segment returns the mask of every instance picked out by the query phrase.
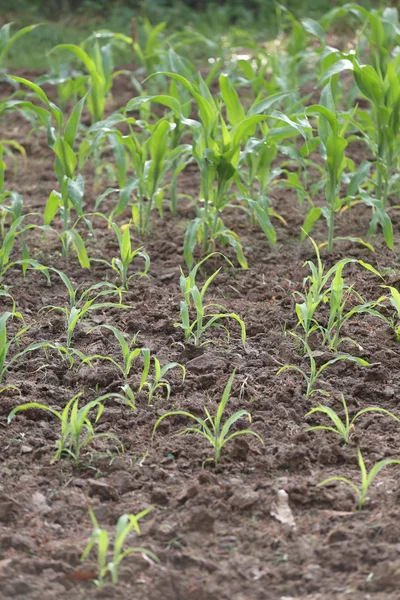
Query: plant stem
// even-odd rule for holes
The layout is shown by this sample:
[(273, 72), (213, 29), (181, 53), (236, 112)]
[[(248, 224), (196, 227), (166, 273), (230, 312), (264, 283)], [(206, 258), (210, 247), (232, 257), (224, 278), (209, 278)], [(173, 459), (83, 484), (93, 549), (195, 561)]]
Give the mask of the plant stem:
[(203, 173), (203, 183), (204, 205), (204, 209), (203, 232), (203, 241), (202, 248), (204, 255), (208, 250), (208, 245), (209, 241), (208, 239), (209, 235), (208, 220), (208, 212), (209, 194), (208, 171), (208, 166), (205, 160), (204, 166), (202, 171)]

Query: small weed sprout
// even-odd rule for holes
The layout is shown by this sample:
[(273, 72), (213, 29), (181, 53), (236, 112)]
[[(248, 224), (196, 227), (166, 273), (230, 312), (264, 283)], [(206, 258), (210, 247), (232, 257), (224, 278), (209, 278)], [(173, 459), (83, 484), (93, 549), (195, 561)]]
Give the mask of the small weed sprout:
[(342, 393), (341, 400), (345, 417), (343, 421), (336, 412), (331, 408), (327, 406), (319, 406), (312, 409), (305, 415), (307, 417), (313, 414), (320, 413), (326, 415), (332, 423), (332, 426), (327, 426), (321, 425), (309, 427), (306, 431), (313, 431), (322, 430), (332, 432), (340, 436), (347, 445), (349, 443), (350, 435), (354, 427), (355, 421), (359, 419), (363, 414), (372, 412), (386, 415), (400, 422), (399, 418), (389, 411), (379, 407), (368, 407), (357, 412), (354, 417), (350, 420), (347, 404)]
[(81, 557), (82, 562), (86, 559), (94, 547), (97, 545), (98, 577), (95, 583), (99, 588), (103, 587), (108, 573), (111, 577), (112, 584), (118, 584), (118, 571), (120, 563), (130, 554), (134, 553), (138, 553), (146, 555), (154, 561), (159, 563), (159, 560), (155, 554), (149, 550), (141, 547), (130, 547), (125, 550), (123, 548), (125, 541), (129, 534), (133, 531), (140, 537), (139, 520), (144, 517), (151, 511), (153, 507), (149, 507), (136, 515), (130, 514), (124, 514), (119, 517), (116, 526), (111, 560), (108, 559), (111, 552), (109, 535), (107, 529), (101, 529), (97, 520), (91, 507), (89, 507), (89, 513), (94, 529), (89, 541)]
[(104, 408), (104, 402), (111, 398), (117, 398), (125, 402), (125, 398), (122, 395), (114, 393), (105, 394), (79, 408), (79, 400), (82, 395), (82, 392), (72, 397), (69, 401), (61, 413), (43, 404), (35, 402), (31, 402), (17, 406), (10, 413), (8, 417), (8, 423), (10, 423), (17, 413), (33, 408), (37, 408), (46, 411), (50, 413), (59, 419), (61, 426), (61, 434), (56, 443), (57, 450), (53, 461), (59, 460), (65, 452), (74, 460), (75, 466), (79, 466), (82, 451), (90, 442), (101, 437), (116, 440), (123, 451), (123, 445), (114, 434), (108, 433), (95, 434), (93, 425), (88, 416), (91, 409), (97, 409), (97, 413), (94, 424), (96, 424), (102, 415)]
[(377, 462), (368, 473), (367, 472), (361, 451), (358, 448), (358, 459), (361, 475), (361, 484), (359, 487), (352, 481), (345, 477), (337, 476), (328, 478), (318, 484), (318, 486), (326, 485), (335, 482), (342, 482), (351, 487), (357, 499), (357, 507), (360, 511), (366, 503), (368, 490), (373, 481), (380, 471), (387, 466), (394, 464), (400, 464), (400, 460), (394, 459), (385, 459)]
[(232, 427), (241, 417), (247, 417), (250, 424), (251, 422), (251, 414), (247, 411), (243, 409), (236, 412), (223, 423), (224, 412), (229, 399), (231, 390), (235, 375), (235, 369), (229, 379), (224, 391), (215, 416), (213, 417), (205, 406), (204, 411), (206, 415), (205, 419), (196, 416), (186, 411), (170, 411), (161, 416), (156, 422), (153, 429), (153, 438), (160, 424), (163, 420), (172, 416), (179, 415), (185, 416), (197, 423), (195, 427), (188, 427), (178, 433), (181, 435), (187, 433), (194, 433), (203, 436), (212, 446), (214, 450), (214, 457), (208, 458), (205, 462), (212, 461), (216, 464), (220, 461), (221, 451), (226, 444), (236, 437), (246, 435), (254, 435), (262, 444), (264, 443), (259, 434), (249, 429), (245, 429), (229, 433)]

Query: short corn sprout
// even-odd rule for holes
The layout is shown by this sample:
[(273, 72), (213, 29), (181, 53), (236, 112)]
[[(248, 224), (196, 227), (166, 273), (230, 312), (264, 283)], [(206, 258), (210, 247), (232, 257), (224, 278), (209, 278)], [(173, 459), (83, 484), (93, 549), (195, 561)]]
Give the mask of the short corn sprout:
[[(110, 223), (118, 239), (119, 251), (119, 258), (113, 258), (111, 263), (103, 261), (119, 275), (122, 287), (124, 290), (128, 290), (128, 284), (130, 279), (136, 276), (142, 277), (147, 275), (150, 265), (150, 259), (147, 253), (143, 250), (143, 246), (132, 250), (130, 232), (130, 225), (126, 225), (122, 232), (120, 227), (114, 223)], [(129, 276), (128, 274), (129, 268), (135, 257), (139, 256), (145, 261), (144, 270), (133, 274)]]
[(35, 342), (30, 344), (26, 347), (9, 358), (8, 357), (11, 346), (19, 341), (21, 337), (29, 328), (29, 326), (24, 326), (15, 334), (9, 337), (7, 333), (7, 325), (8, 321), (17, 318), (23, 321), (23, 317), (21, 313), (16, 310), (15, 302), (13, 300), (13, 307), (12, 311), (4, 311), (0, 318), (0, 383), (1, 383), (7, 371), (12, 364), (28, 353), (40, 349), (54, 349), (63, 354), (68, 358), (72, 367), (74, 360), (68, 349), (62, 346), (48, 342)]
[(135, 553), (139, 553), (149, 557), (155, 562), (159, 562), (157, 556), (149, 550), (141, 547), (130, 547), (125, 550), (123, 548), (126, 539), (134, 529), (137, 536), (141, 535), (139, 524), (139, 520), (148, 514), (152, 510), (152, 506), (135, 515), (131, 514), (124, 514), (119, 517), (116, 527), (114, 537), (114, 541), (111, 560), (109, 560), (109, 555), (111, 551), (109, 535), (107, 529), (101, 529), (91, 507), (89, 507), (89, 513), (94, 529), (89, 541), (81, 557), (82, 561), (86, 559), (96, 544), (97, 545), (98, 577), (94, 583), (100, 588), (104, 586), (107, 575), (111, 575), (111, 580), (113, 584), (118, 584), (118, 571), (120, 563), (130, 554)]
[(171, 392), (171, 387), (168, 381), (165, 380), (165, 376), (168, 371), (177, 367), (181, 368), (183, 373), (183, 381), (186, 374), (186, 370), (184, 366), (177, 362), (167, 363), (161, 367), (160, 361), (154, 356), (154, 376), (149, 376), (151, 364), (151, 357), (149, 348), (134, 348), (137, 338), (137, 334), (133, 336), (131, 340), (127, 341), (124, 335), (118, 329), (113, 326), (104, 324), (94, 327), (91, 331), (101, 328), (110, 330), (119, 344), (122, 354), (123, 362), (118, 362), (110, 356), (96, 355), (85, 357), (82, 354), (82, 363), (90, 363), (94, 360), (106, 360), (114, 364), (121, 373), (124, 379), (124, 385), (120, 387), (129, 400), (131, 408), (135, 408), (135, 397), (132, 389), (128, 382), (134, 360), (142, 355), (143, 365), (139, 387), (139, 393), (146, 387), (149, 391), (148, 401), (150, 405), (157, 389), (165, 388), (168, 400)]
[(40, 409), (50, 413), (59, 419), (61, 426), (61, 434), (56, 443), (57, 452), (54, 457), (54, 461), (59, 460), (65, 452), (73, 459), (76, 466), (80, 464), (81, 451), (92, 441), (99, 438), (107, 438), (116, 440), (123, 451), (123, 445), (114, 434), (105, 433), (95, 434), (93, 426), (88, 416), (91, 409), (97, 409), (97, 414), (95, 420), (95, 424), (99, 421), (104, 409), (104, 402), (111, 398), (116, 398), (125, 402), (124, 396), (114, 393), (105, 394), (79, 408), (79, 400), (82, 395), (82, 392), (70, 399), (64, 409), (61, 413), (43, 404), (35, 402), (31, 402), (17, 406), (10, 413), (8, 417), (8, 423), (10, 423), (17, 413), (34, 408)]
[(397, 421), (400, 421), (400, 419), (391, 412), (379, 407), (368, 407), (357, 412), (354, 417), (350, 420), (347, 406), (343, 393), (341, 399), (345, 417), (344, 422), (333, 409), (327, 406), (320, 406), (312, 408), (306, 415), (306, 417), (316, 413), (324, 414), (329, 418), (332, 423), (332, 426), (327, 426), (321, 425), (309, 427), (306, 431), (312, 431), (323, 430), (335, 433), (341, 437), (346, 444), (349, 443), (350, 435), (354, 427), (355, 421), (364, 414), (372, 412), (386, 415)]
[(277, 375), (281, 374), (284, 371), (289, 369), (294, 370), (300, 373), (306, 381), (307, 385), (306, 398), (310, 397), (313, 393), (318, 392), (325, 396), (331, 395), (326, 390), (314, 388), (317, 380), (327, 367), (339, 361), (348, 360), (356, 363), (361, 366), (372, 366), (364, 359), (347, 354), (341, 354), (323, 364), (318, 369), (313, 352), (307, 342), (293, 332), (288, 332), (292, 335), (304, 345), (304, 348), (309, 358), (310, 364), (310, 369), (308, 373), (296, 365), (285, 365), (278, 370)]
[(118, 362), (111, 357), (98, 354), (90, 356), (84, 358), (82, 362), (90, 364), (92, 360), (106, 360), (112, 363), (119, 370), (123, 377), (124, 381), (124, 392), (127, 388), (128, 380), (132, 367), (133, 361), (142, 354), (144, 362), (144, 368), (140, 388), (141, 390), (145, 383), (147, 374), (149, 372), (150, 364), (150, 351), (146, 348), (135, 348), (137, 337), (136, 333), (129, 342), (124, 336), (115, 326), (105, 324), (103, 325), (99, 325), (91, 329), (89, 333), (90, 333), (99, 329), (107, 329), (112, 332), (120, 347), (122, 355), (122, 362)]
[(400, 343), (400, 292), (395, 288), (391, 286), (381, 286), (390, 290), (390, 297), (381, 297), (378, 302), (389, 299), (390, 303), (395, 310), (397, 314), (395, 314), (389, 319), (387, 319), (382, 315), (380, 313), (380, 317), (386, 321), (392, 328), (394, 332), (396, 341)]
[(246, 416), (251, 424), (251, 414), (247, 411), (242, 409), (236, 412), (232, 415), (224, 422), (222, 422), (226, 406), (228, 402), (235, 374), (235, 369), (229, 379), (218, 407), (216, 415), (212, 417), (208, 409), (204, 406), (204, 411), (206, 415), (205, 420), (186, 411), (170, 411), (161, 416), (156, 422), (153, 429), (153, 438), (161, 422), (165, 419), (172, 416), (179, 415), (185, 416), (197, 423), (195, 427), (187, 427), (178, 434), (195, 433), (200, 435), (207, 439), (214, 449), (214, 457), (208, 458), (205, 462), (212, 461), (216, 464), (220, 461), (221, 451), (226, 444), (236, 437), (246, 435), (254, 435), (263, 445), (263, 441), (259, 434), (249, 429), (246, 429), (230, 433), (232, 426), (242, 417)]
[(161, 367), (160, 362), (157, 357), (154, 357), (154, 376), (148, 377), (149, 368), (145, 375), (145, 380), (142, 387), (147, 387), (149, 391), (148, 402), (151, 405), (152, 400), (157, 390), (162, 390), (163, 388), (166, 392), (167, 400), (169, 399), (171, 392), (171, 384), (164, 378), (167, 372), (177, 367), (179, 367), (182, 371), (182, 381), (184, 381), (186, 374), (186, 368), (182, 364), (175, 362), (167, 363)]
[(373, 481), (380, 471), (387, 466), (394, 464), (400, 464), (400, 460), (394, 459), (385, 459), (376, 463), (368, 473), (365, 466), (361, 451), (358, 448), (358, 459), (361, 475), (361, 485), (359, 487), (352, 481), (345, 477), (336, 476), (328, 478), (318, 484), (318, 486), (326, 485), (335, 482), (342, 482), (349, 486), (353, 491), (357, 499), (357, 506), (360, 511), (363, 508), (367, 499), (368, 490)]
[[(180, 287), (184, 297), (180, 304), (180, 314), (181, 320), (179, 323), (175, 323), (175, 327), (179, 327), (183, 329), (186, 341), (193, 340), (194, 345), (200, 346), (210, 342), (208, 341), (201, 342), (201, 339), (206, 331), (210, 328), (221, 328), (225, 329), (229, 341), (230, 337), (230, 333), (227, 327), (220, 322), (226, 319), (233, 319), (240, 325), (242, 342), (244, 347), (246, 340), (246, 329), (243, 320), (235, 313), (228, 312), (226, 308), (219, 304), (215, 303), (203, 304), (204, 296), (207, 289), (210, 284), (220, 272), (221, 268), (214, 272), (206, 281), (200, 291), (196, 284), (196, 276), (199, 266), (216, 253), (211, 253), (200, 262), (192, 268), (186, 278), (181, 268)], [(194, 308), (196, 318), (191, 321), (190, 312), (190, 308)], [(230, 261), (226, 260), (231, 265)]]
[[(89, 288), (78, 293), (78, 288), (74, 288), (69, 278), (61, 271), (51, 268), (49, 269), (57, 273), (67, 288), (69, 295), (69, 306), (65, 307), (49, 305), (42, 308), (41, 310), (47, 309), (60, 312), (65, 315), (67, 334), (67, 347), (71, 348), (72, 339), (76, 326), (84, 319), (88, 312), (93, 310), (111, 307), (122, 308), (131, 308), (121, 303), (122, 296), (122, 292), (116, 285), (106, 282), (100, 282), (89, 287)], [(119, 302), (99, 302), (99, 298), (115, 294), (119, 296)]]

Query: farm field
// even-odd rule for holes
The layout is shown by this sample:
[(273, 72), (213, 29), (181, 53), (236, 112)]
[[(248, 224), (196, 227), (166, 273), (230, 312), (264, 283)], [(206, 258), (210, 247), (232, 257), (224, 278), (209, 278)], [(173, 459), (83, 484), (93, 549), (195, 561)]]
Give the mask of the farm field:
[[(319, 22), (282, 13), (280, 36), (262, 44), (239, 35), (217, 47), (194, 30), (170, 36), (145, 20), (132, 21), (132, 37), (100, 31), (78, 46), (69, 43), (52, 50), (48, 71), (7, 70), (0, 84), (0, 598), (32, 599), (249, 600), (398, 600), (400, 587), (398, 506), (400, 495), (400, 297), (399, 232), (400, 25), (396, 8), (367, 11), (353, 2), (326, 14)], [(8, 51), (34, 30), (13, 41), (17, 26), (0, 30), (0, 68)], [(133, 61), (121, 66), (115, 61), (120, 50), (132, 50)], [(204, 45), (202, 60), (189, 60), (193, 44)]]

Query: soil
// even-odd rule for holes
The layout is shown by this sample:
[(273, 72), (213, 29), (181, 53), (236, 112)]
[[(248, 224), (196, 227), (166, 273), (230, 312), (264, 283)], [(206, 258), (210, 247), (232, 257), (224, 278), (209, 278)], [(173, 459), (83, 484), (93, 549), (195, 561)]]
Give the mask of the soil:
[[(131, 337), (138, 332), (137, 344), (148, 348), (162, 363), (178, 361), (188, 369), (184, 383), (179, 368), (168, 373), (172, 396), (155, 397), (150, 407), (145, 393), (136, 393), (136, 412), (117, 401), (108, 400), (95, 432), (116, 434), (125, 450), (119, 453), (115, 441), (101, 437), (88, 446), (77, 469), (67, 457), (52, 461), (60, 426), (50, 414), (35, 408), (20, 414), (8, 425), (8, 413), (21, 402), (39, 402), (59, 411), (79, 391), (87, 402), (102, 394), (119, 391), (123, 381), (111, 362), (95, 361), (92, 366), (72, 367), (55, 352), (34, 351), (13, 364), (2, 383), (19, 387), (2, 391), (0, 402), (0, 598), (53, 600), (57, 598), (144, 600), (255, 600), (399, 599), (400, 584), (400, 527), (398, 515), (400, 472), (395, 466), (383, 470), (370, 489), (365, 510), (356, 511), (354, 494), (344, 485), (317, 486), (323, 479), (339, 474), (359, 482), (356, 448), (360, 446), (369, 469), (379, 459), (400, 456), (399, 424), (389, 418), (366, 415), (359, 420), (346, 447), (334, 433), (306, 431), (319, 420), (304, 415), (320, 401), (339, 410), (342, 392), (352, 413), (373, 404), (397, 413), (400, 387), (400, 348), (390, 328), (370, 315), (352, 319), (344, 332), (358, 342), (357, 354), (375, 365), (368, 368), (343, 360), (325, 371), (320, 383), (332, 394), (328, 399), (316, 394), (306, 400), (304, 380), (293, 370), (276, 375), (283, 364), (308, 365), (292, 337), (284, 333), (296, 326), (293, 291), (300, 291), (307, 272), (303, 261), (314, 258), (311, 244), (298, 242), (304, 212), (292, 190), (275, 189), (273, 203), (288, 225), (277, 222), (278, 243), (272, 248), (261, 231), (251, 227), (240, 211), (227, 211), (227, 224), (241, 236), (250, 269), (230, 268), (218, 257), (208, 262), (203, 276), (223, 267), (208, 292), (209, 302), (218, 302), (242, 317), (247, 327), (247, 347), (242, 347), (239, 328), (232, 322), (230, 344), (217, 329), (200, 350), (184, 344), (183, 332), (174, 326), (179, 316), (179, 269), (183, 264), (183, 234), (194, 209), (185, 202), (178, 216), (171, 215), (166, 207), (164, 221), (154, 214), (152, 231), (144, 240), (134, 239), (138, 247), (143, 243), (151, 259), (150, 278), (133, 278), (123, 302), (131, 308), (92, 311), (75, 333), (72, 346), (87, 354), (104, 354), (121, 359), (113, 334), (94, 325), (112, 324)], [(112, 537), (118, 516), (155, 506), (141, 522), (142, 538), (127, 541), (152, 550), (160, 558), (158, 564), (135, 553), (122, 562), (119, 585), (96, 589), (92, 580), (96, 572), (95, 552), (83, 565), (79, 558), (92, 532), (88, 505)], [(67, 305), (66, 289), (54, 273), (50, 288), (42, 275), (29, 270), (25, 279), (17, 266), (9, 270), (4, 281), (30, 328), (19, 341), (19, 349), (36, 340), (65, 344), (63, 315), (42, 309), (44, 305)], [(214, 413), (232, 369), (237, 368), (227, 415), (243, 407), (252, 414), (251, 428), (263, 438), (264, 446), (252, 435), (229, 443), (218, 466), (203, 462), (212, 454), (207, 441), (193, 434), (175, 436), (188, 422), (181, 416), (167, 419), (151, 441), (154, 422), (167, 410), (186, 410), (202, 416), (204, 406)], [(37, 139), (24, 119), (15, 113), (0, 122), (0, 138), (15, 139), (25, 146), (28, 157), (27, 169), (20, 166), (16, 179), (9, 168), (7, 186), (23, 195), (25, 212), (41, 212), (54, 186), (53, 158), (43, 133)], [(114, 277), (111, 270), (97, 261), (90, 270), (81, 269), (74, 255), (62, 257), (57, 237), (32, 231), (26, 235), (32, 258), (63, 271), (82, 289)], [(380, 234), (371, 240), (376, 252), (355, 243), (339, 242), (332, 256), (323, 255), (326, 266), (347, 255), (386, 270), (386, 283), (396, 286), (400, 282), (398, 254), (388, 251)], [(90, 257), (111, 260), (116, 250), (115, 236), (96, 218), (93, 233), (87, 236)], [(343, 271), (366, 301), (382, 295), (381, 280), (355, 263)], [(366, 237), (370, 215), (364, 206), (337, 217), (338, 234)], [(286, 490), (296, 527), (282, 524), (270, 513), (279, 490)], [(185, 170), (179, 182), (180, 191), (197, 196), (200, 176), (192, 165)], [(103, 188), (95, 185), (90, 167), (86, 173), (85, 209), (90, 212)], [(114, 103), (123, 105), (132, 95), (127, 81), (119, 77)], [(351, 157), (358, 162), (365, 158), (365, 148), (352, 144)], [(320, 361), (331, 357), (317, 339), (314, 346)], [(322, 221), (313, 233), (317, 240), (325, 240), (326, 230)], [(137, 361), (130, 382), (137, 389), (141, 361)], [(394, 228), (399, 228), (399, 216), (392, 212)], [(106, 199), (103, 212), (112, 207), (112, 198)], [(1, 310), (10, 310), (9, 302), (3, 301)], [(234, 261), (230, 248), (222, 249)], [(9, 91), (3, 83), (1, 95)], [(17, 322), (8, 329), (17, 331)]]

